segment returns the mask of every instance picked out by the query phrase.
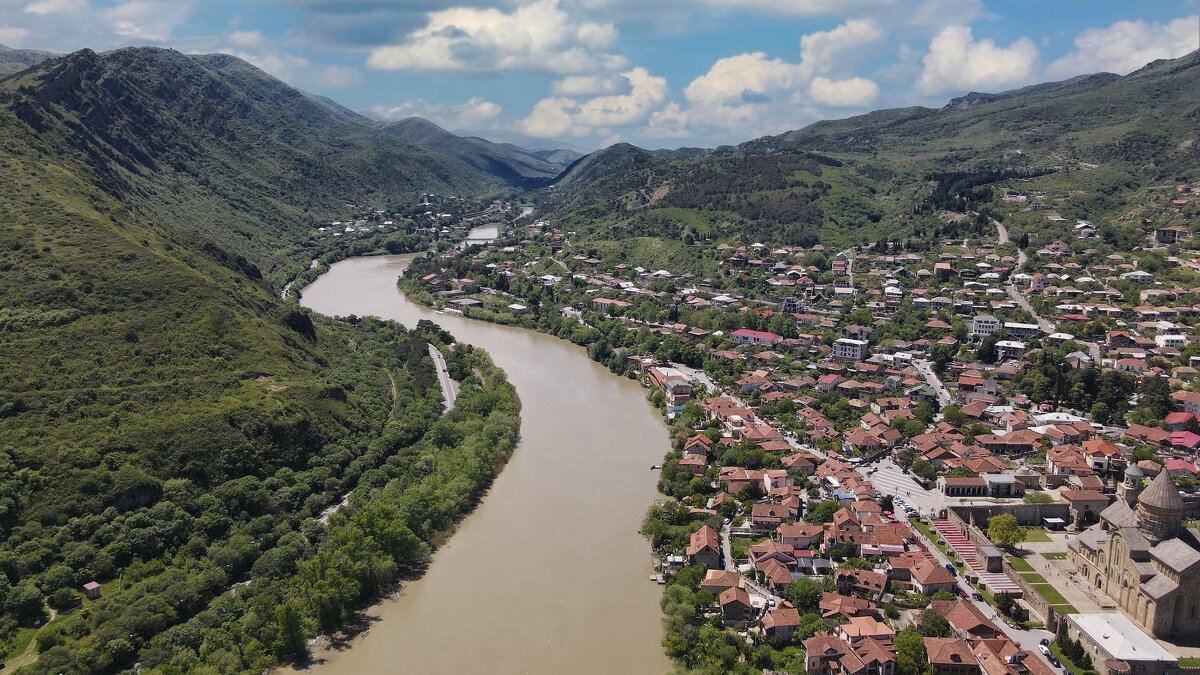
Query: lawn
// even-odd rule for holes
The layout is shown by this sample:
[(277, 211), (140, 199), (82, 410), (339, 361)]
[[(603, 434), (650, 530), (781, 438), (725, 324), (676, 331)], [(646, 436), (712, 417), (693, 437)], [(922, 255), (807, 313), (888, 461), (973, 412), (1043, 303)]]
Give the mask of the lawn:
[(1043, 577), (1039, 573), (1030, 571), (1032, 572), (1019, 572), (1020, 576), (1028, 582), (1037, 585), (1049, 585), (1049, 582)]
[(1021, 528), (1024, 532), (1025, 536), (1024, 541), (1029, 542), (1051, 542), (1052, 540), (1044, 528), (1032, 526), (1024, 526)]
[(1042, 557), (1048, 560), (1065, 560), (1068, 556), (1068, 552), (1041, 552)]
[(1025, 560), (1021, 558), (1013, 556), (1008, 558), (1009, 563), (1016, 572), (1034, 572), (1034, 570), (1030, 564)]
[(750, 548), (756, 544), (766, 540), (766, 537), (760, 537), (756, 538), (750, 537), (732, 537), (730, 542), (731, 552), (735, 560), (739, 560), (748, 558)]
[(930, 527), (916, 518), (909, 518), (910, 525), (922, 533), (929, 541), (933, 542), (941, 552), (949, 557), (950, 552), (948, 548), (931, 529)]
[(1200, 657), (1183, 657), (1178, 660), (1179, 667), (1184, 668), (1196, 668), (1200, 667)]
[[(1032, 583), (1034, 588), (1050, 605), (1069, 605), (1068, 601), (1051, 585), (1047, 583)], [(1034, 580), (1028, 579), (1032, 582)]]

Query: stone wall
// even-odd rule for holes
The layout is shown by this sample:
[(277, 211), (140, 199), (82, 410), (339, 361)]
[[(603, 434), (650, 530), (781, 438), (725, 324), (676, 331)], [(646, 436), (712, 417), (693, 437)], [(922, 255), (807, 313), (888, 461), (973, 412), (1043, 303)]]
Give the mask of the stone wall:
[(1062, 518), (1068, 525), (1071, 521), (1069, 505), (1065, 503), (1037, 504), (1013, 503), (997, 503), (999, 504), (951, 506), (947, 510), (947, 516), (953, 522), (970, 523), (973, 519), (976, 526), (984, 530), (992, 515), (1013, 514), (1020, 525), (1043, 526), (1043, 518)]

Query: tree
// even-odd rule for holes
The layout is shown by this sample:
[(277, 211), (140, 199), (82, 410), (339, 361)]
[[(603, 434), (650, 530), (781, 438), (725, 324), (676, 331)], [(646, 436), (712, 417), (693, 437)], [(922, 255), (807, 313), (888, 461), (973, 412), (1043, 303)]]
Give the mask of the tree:
[(1044, 492), (1029, 492), (1024, 495), (1024, 502), (1028, 504), (1046, 504), (1053, 503), (1053, 498), (1048, 494)]
[(1091, 415), (1094, 421), (1100, 424), (1106, 424), (1111, 420), (1112, 416), (1111, 410), (1107, 404), (1101, 401), (1096, 401), (1091, 408)]
[(805, 577), (794, 582), (788, 587), (786, 595), (789, 601), (802, 613), (816, 611), (819, 607), (820, 596), (823, 586), (816, 580)]
[(921, 615), (920, 623), (922, 635), (929, 637), (948, 637), (951, 633), (951, 627), (947, 619), (935, 611), (926, 609)]
[(994, 543), (1005, 548), (1011, 548), (1024, 539), (1025, 534), (1012, 514), (1002, 514), (992, 518), (989, 522), (987, 533), (990, 540)]
[(896, 650), (898, 675), (921, 675), (926, 665), (927, 657), (922, 634), (912, 625), (897, 633), (893, 641)]
[(279, 630), (276, 643), (276, 654), (282, 658), (293, 659), (299, 659), (308, 653), (305, 636), (301, 621), (300, 613), (294, 600), (279, 606), (276, 611)]
[(805, 516), (805, 520), (811, 523), (827, 523), (832, 521), (834, 514), (842, 508), (839, 502), (832, 500), (826, 500), (821, 502), (814, 507), (807, 509)]

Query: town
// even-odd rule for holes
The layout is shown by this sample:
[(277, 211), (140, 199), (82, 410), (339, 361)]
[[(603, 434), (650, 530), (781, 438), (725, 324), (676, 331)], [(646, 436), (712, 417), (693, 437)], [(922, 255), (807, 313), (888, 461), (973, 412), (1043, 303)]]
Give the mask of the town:
[(1179, 185), (1140, 244), (1119, 254), (1092, 222), (1063, 219), (1032, 194), (1004, 193), (1021, 241), (1011, 241), (1005, 223), (980, 216), (948, 220), (936, 246), (907, 251), (888, 241), (842, 249), (691, 242), (686, 269), (653, 268), (626, 251), (600, 252), (544, 220), (509, 217), (495, 244), (465, 248), (439, 243), (436, 252), (413, 262), (401, 284), (410, 295), (450, 312), (542, 330), (587, 346), (591, 358), (643, 383), (671, 426), (673, 445), (660, 468), (663, 499), (652, 507), (642, 529), (655, 550), (655, 580), (665, 585), (666, 650), (689, 668), (724, 658), (726, 664), (825, 673), (1080, 673), (1181, 672), (1200, 666), (1197, 577), (1200, 573), (1200, 537), (1192, 526), (1200, 510), (1196, 460), (1200, 392), (1191, 391), (1200, 357), (1194, 326), (1200, 308), (1200, 253), (1187, 249), (1187, 223), (1198, 187)]

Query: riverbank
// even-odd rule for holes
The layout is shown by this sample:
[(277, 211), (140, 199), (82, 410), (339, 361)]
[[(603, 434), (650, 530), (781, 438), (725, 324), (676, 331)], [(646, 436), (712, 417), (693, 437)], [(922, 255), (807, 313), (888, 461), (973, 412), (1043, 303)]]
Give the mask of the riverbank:
[[(328, 315), (382, 316), (411, 326), (428, 319), (451, 331), (459, 340), (486, 348), (521, 396), (522, 422), (519, 447), (480, 505), (435, 555), (423, 578), (406, 585), (401, 596), (380, 602), (365, 613), (371, 630), (353, 641), (351, 648), (318, 652), (310, 670), (326, 673), (384, 672), (402, 661), (406, 669), (422, 673), (497, 672), (664, 673), (670, 666), (661, 649), (662, 631), (656, 593), (649, 593), (651, 568), (644, 541), (637, 533), (646, 506), (655, 496), (656, 475), (646, 468), (657, 461), (670, 441), (659, 418), (651, 414), (641, 387), (591, 362), (579, 348), (538, 333), (436, 312), (402, 296), (395, 281), (412, 256), (377, 256), (343, 261), (302, 293), (304, 306)], [(470, 634), (469, 649), (461, 643)]]

